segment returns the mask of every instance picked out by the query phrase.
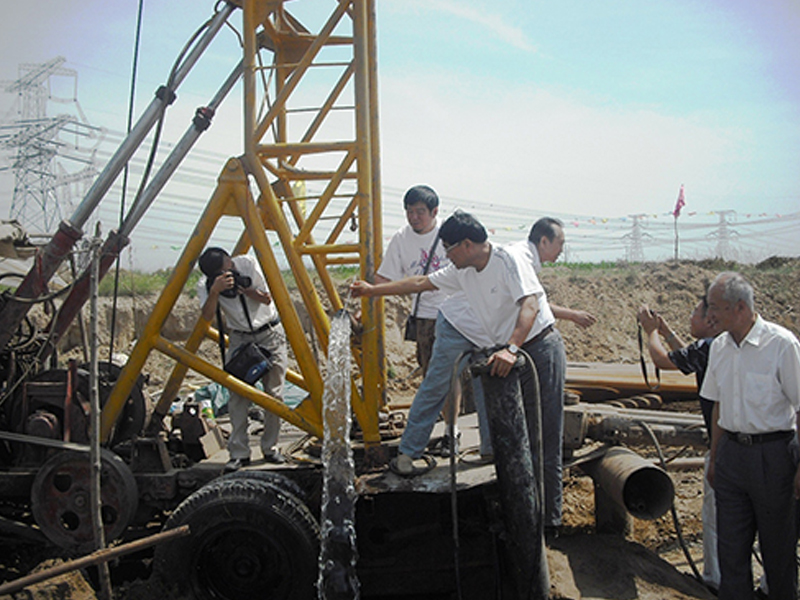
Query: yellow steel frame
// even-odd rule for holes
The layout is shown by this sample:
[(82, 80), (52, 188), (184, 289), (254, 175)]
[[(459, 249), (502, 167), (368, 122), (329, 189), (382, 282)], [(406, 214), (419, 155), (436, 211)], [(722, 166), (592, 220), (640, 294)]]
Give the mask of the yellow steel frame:
[[(291, 270), (321, 348), (327, 350), (330, 321), (305, 263), (313, 265), (331, 311), (344, 307), (327, 266), (358, 263), (361, 277), (371, 281), (382, 253), (374, 0), (343, 0), (331, 2), (332, 13), (316, 34), (311, 32), (277, 0), (242, 0), (244, 53), (244, 154), (228, 161), (219, 176), (217, 186), (183, 252), (102, 412), (101, 438), (107, 441), (137, 378), (153, 349), (177, 361), (156, 410), (156, 418), (166, 414), (189, 368), (243, 396), (311, 434), (322, 436), (323, 378), (289, 294), (267, 233), (276, 237)], [(288, 372), (287, 379), (309, 392), (307, 399), (292, 410), (278, 399), (245, 384), (196, 354), (204, 337), (218, 338), (218, 333), (201, 316), (184, 346), (168, 342), (159, 332), (221, 217), (239, 216), (245, 228), (232, 254), (245, 253), (252, 247), (264, 273), (299, 368)], [(379, 444), (378, 409), (385, 404), (385, 379), (383, 305), (379, 299), (362, 299), (362, 341), (354, 356), (361, 367), (353, 391), (353, 407), (368, 446)], [(324, 79), (331, 89), (317, 109), (295, 108), (308, 98), (300, 91), (315, 69), (339, 70), (339, 77)], [(316, 196), (297, 195), (293, 184), (313, 181), (325, 190)], [(336, 116), (340, 126), (343, 114), (352, 119), (346, 136), (327, 124)], [(358, 223), (358, 241), (343, 242), (349, 223)], [(307, 120), (300, 136), (291, 137), (299, 115)], [(261, 105), (269, 107), (258, 117), (259, 80), (272, 82), (261, 88)], [(271, 66), (261, 66), (261, 54), (272, 53)], [(328, 50), (345, 59), (326, 61), (323, 57)], [(259, 192), (256, 201), (251, 192), (251, 180)], [(311, 202), (314, 206), (306, 215), (304, 207)], [(325, 241), (317, 244), (315, 233)]]

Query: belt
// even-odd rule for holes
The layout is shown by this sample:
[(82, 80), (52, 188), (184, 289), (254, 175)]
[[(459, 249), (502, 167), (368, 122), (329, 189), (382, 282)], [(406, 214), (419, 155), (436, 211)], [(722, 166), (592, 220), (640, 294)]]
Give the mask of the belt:
[(234, 333), (241, 335), (256, 334), (261, 333), (276, 326), (280, 324), (280, 318), (277, 318), (269, 322), (252, 331), (233, 330), (233, 334)]
[(532, 345), (543, 339), (545, 337), (553, 330), (554, 326), (551, 324), (546, 327), (536, 335), (523, 345)]
[(793, 435), (794, 431), (777, 431), (759, 434), (750, 434), (726, 431), (728, 437), (742, 445), (751, 445), (787, 439)]

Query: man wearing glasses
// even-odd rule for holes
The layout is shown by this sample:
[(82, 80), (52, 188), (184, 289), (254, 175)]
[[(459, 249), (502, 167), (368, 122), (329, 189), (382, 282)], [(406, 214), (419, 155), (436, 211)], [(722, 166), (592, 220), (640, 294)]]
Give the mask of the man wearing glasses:
[[(358, 280), (351, 285), (352, 295), (368, 297), (419, 293), (428, 290), (440, 290), (449, 295), (438, 315), (433, 353), (426, 377), (418, 390), (411, 408), (394, 467), (401, 475), (412, 475), (414, 471), (413, 461), (422, 455), (450, 387), (450, 377), (454, 363), (463, 351), (498, 345), (504, 346), (490, 355), (491, 375), (507, 377), (516, 361), (518, 349), (530, 339), (532, 326), (540, 309), (539, 299), (545, 296), (531, 265), (516, 261), (509, 253), (489, 242), (486, 230), (476, 218), (467, 213), (456, 211), (440, 227), (440, 238), (452, 265), (426, 276), (416, 276), (377, 285)], [(474, 317), (473, 324), (459, 318), (457, 328), (442, 313), (459, 304), (469, 308)], [(481, 386), (475, 385), (476, 405), (483, 407)], [(482, 435), (482, 452), (487, 446), (489, 436)]]

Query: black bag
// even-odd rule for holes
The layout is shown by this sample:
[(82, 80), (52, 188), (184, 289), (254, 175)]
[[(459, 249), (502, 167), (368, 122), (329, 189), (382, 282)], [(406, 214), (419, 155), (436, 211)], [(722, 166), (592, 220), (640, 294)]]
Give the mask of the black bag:
[(262, 378), (269, 370), (273, 365), (271, 354), (268, 349), (253, 342), (246, 342), (238, 347), (231, 353), (231, 357), (226, 363), (224, 368), (226, 372), (251, 385)]
[(405, 327), (404, 336), (404, 340), (409, 341), (417, 341), (417, 319), (415, 315), (409, 315), (406, 322)]

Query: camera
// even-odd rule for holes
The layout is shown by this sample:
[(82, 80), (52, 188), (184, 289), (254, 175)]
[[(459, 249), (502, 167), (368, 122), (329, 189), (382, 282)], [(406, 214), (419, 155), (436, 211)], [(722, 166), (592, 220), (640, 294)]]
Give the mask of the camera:
[[(234, 282), (234, 287), (221, 291), (221, 295), (231, 298), (235, 298), (237, 295), (240, 289), (244, 289), (249, 288), (252, 284), (252, 278), (241, 274), (237, 271), (232, 269), (228, 272), (233, 276)], [(209, 291), (216, 278), (206, 278), (206, 289)]]

